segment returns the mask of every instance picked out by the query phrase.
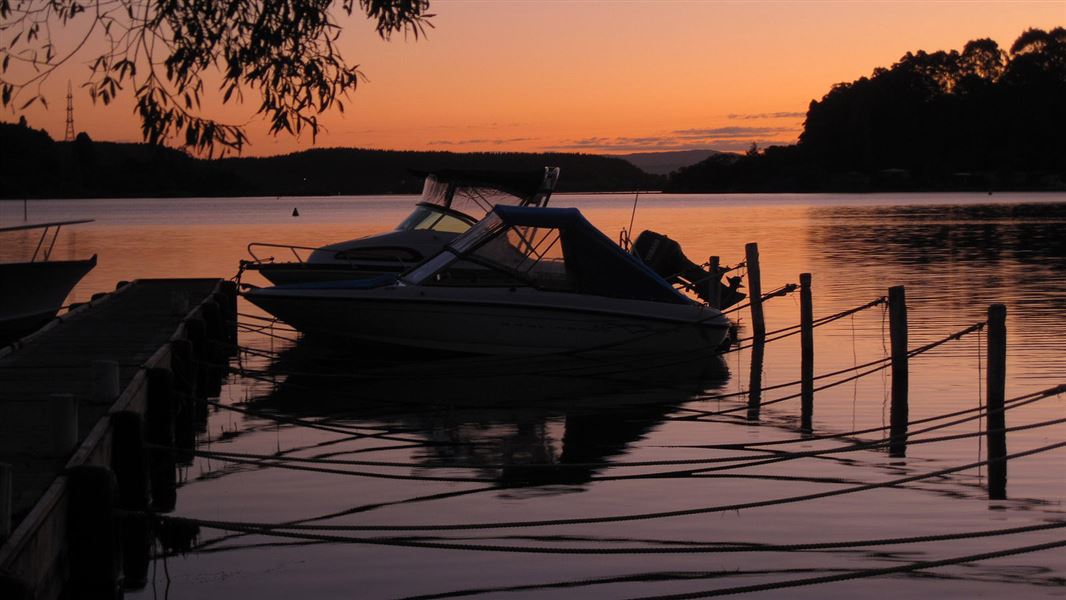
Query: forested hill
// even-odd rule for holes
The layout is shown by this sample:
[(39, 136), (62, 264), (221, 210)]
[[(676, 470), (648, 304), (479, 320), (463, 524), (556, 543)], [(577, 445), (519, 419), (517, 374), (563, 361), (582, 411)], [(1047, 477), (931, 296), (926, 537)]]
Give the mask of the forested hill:
[(559, 166), (562, 170), (558, 191), (597, 191), (659, 189), (665, 178), (647, 174), (623, 159), (582, 154), (412, 152), (356, 149), (320, 149), (267, 158), (195, 159), (178, 150), (144, 144), (94, 142), (82, 133), (71, 143), (53, 141), (46, 133), (21, 125), (0, 123), (0, 198), (246, 196), (416, 193), (421, 191), (422, 178), (411, 173), (411, 169), (427, 171), (443, 168), (467, 168), (517, 170)]
[(910, 52), (889, 68), (876, 68), (871, 76), (834, 86), (820, 101), (811, 101), (799, 144), (750, 152), (746, 155), (720, 154), (672, 174), (667, 190), (682, 192), (759, 191), (864, 191), (926, 189), (1066, 189), (1066, 28), (1047, 30), (1029, 29), (1005, 52), (991, 39), (970, 40), (961, 51)]

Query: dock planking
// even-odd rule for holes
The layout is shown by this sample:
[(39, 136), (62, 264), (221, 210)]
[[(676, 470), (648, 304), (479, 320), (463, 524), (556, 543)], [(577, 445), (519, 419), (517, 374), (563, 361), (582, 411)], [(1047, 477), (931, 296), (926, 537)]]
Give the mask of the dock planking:
[[(11, 549), (12, 543), (26, 547), (18, 538), (33, 537), (50, 519), (40, 517), (54, 501), (65, 474), (76, 463), (100, 463), (99, 452), (109, 412), (130, 409), (130, 398), (143, 394), (145, 368), (162, 365), (169, 367), (171, 342), (185, 336), (189, 318), (202, 318), (204, 304), (220, 298), (221, 282), (217, 279), (136, 280), (71, 311), (38, 332), (0, 351), (0, 462), (10, 465), (12, 496), (10, 502), (12, 535), (6, 541), (0, 532), (1, 558), (24, 552)], [(57, 424), (53, 407), (56, 394), (70, 394), (77, 408), (77, 441), (71, 449), (59, 453), (52, 443)], [(111, 361), (117, 365), (119, 398), (93, 398), (93, 361)], [(52, 596), (56, 591), (35, 589), (34, 597)], [(28, 587), (37, 588), (31, 580)]]

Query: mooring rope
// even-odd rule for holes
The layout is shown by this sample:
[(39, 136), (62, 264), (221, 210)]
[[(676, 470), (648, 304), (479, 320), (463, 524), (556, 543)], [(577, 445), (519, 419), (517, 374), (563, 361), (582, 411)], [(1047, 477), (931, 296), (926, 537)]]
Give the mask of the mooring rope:
[[(182, 449), (206, 457), (247, 459), (251, 460), (300, 462), (333, 465), (423, 469), (458, 469), (471, 468), (480, 469), (537, 468), (551, 470), (576, 469), (620, 468), (737, 462), (751, 459), (751, 455), (742, 455), (693, 459), (673, 459), (646, 461), (598, 462), (543, 464), (503, 463), (484, 463), (476, 465), (453, 464), (429, 464), (394, 461), (337, 459), (317, 457), (303, 457)], [(908, 422), (908, 427), (933, 421), (959, 416), (976, 410), (978, 414), (902, 434), (908, 438), (983, 418), (986, 412), (983, 407), (978, 409), (971, 408)], [(874, 441), (859, 441), (851, 445), (796, 453), (779, 453), (772, 458), (813, 456), (853, 449), (858, 450), (885, 445), (892, 441), (893, 435), (883, 439)], [(1005, 401), (1004, 412), (1056, 395), (1066, 392), (1066, 383)], [(834, 439), (853, 436), (855, 432), (845, 434), (784, 440), (768, 441), (766, 445), (786, 443), (809, 442), (818, 439)], [(1062, 419), (1051, 420), (1009, 428), (1003, 431), (1023, 430), (1058, 424)], [(668, 446), (676, 448), (707, 448), (738, 449), (731, 445), (715, 446)], [(944, 437), (924, 440), (912, 440), (914, 444), (945, 441)], [(983, 430), (959, 435), (966, 437), (985, 435)], [(954, 434), (947, 439), (962, 439)], [(881, 431), (878, 427), (864, 432)]]
[(447, 446), (470, 445), (457, 442), (430, 441), (396, 436), (386, 432), (377, 432), (369, 433), (365, 431), (369, 427), (348, 427), (322, 424), (314, 421), (246, 409), (208, 399), (206, 404), (222, 409), (287, 424), (360, 438), (375, 439), (408, 443), (416, 443), (420, 445)]
[[(761, 295), (761, 301), (764, 302), (775, 297), (784, 296), (790, 294), (800, 287), (799, 285), (794, 283), (787, 283), (772, 291)], [(730, 314), (744, 309), (750, 307), (751, 301), (735, 306), (725, 311), (721, 311), (721, 315)]]
[[(880, 364), (879, 366), (838, 381), (814, 388), (814, 391), (819, 391), (837, 386), (888, 368), (891, 364), (891, 357), (886, 357), (853, 367), (848, 367), (838, 371), (813, 377), (816, 380)], [(956, 340), (985, 326), (986, 322), (980, 322), (949, 335), (941, 339), (908, 351), (907, 356), (911, 358), (923, 354), (951, 341)], [(745, 405), (717, 411), (702, 411), (698, 409), (685, 408), (686, 412), (697, 413), (689, 417), (679, 417), (678, 420), (697, 420), (701, 416), (719, 416), (749, 410)], [(746, 391), (695, 397), (699, 400), (714, 400), (723, 398), (750, 395), (752, 390)], [(798, 393), (784, 397), (760, 402), (760, 406), (766, 406), (801, 397), (803, 393)], [(802, 379), (790, 382), (761, 388), (759, 392), (800, 384)]]
[[(418, 469), (424, 468), (511, 469), (540, 470), (595, 469), (595, 468), (697, 465), (724, 463), (735, 463), (713, 467), (623, 475), (590, 476), (586, 480), (590, 482), (683, 478), (766, 465), (806, 458), (869, 450), (889, 445), (894, 440), (890, 438), (818, 450), (782, 453), (771, 457), (753, 459), (749, 456), (714, 457), (699, 459), (683, 459), (624, 463), (516, 464), (493, 464), (452, 466), (391, 463), (384, 461), (359, 461), (305, 457), (261, 455), (197, 450), (182, 450), (189, 454), (222, 461), (261, 467), (368, 478), (461, 483), (489, 483), (497, 481), (497, 477), (473, 477), (413, 475), (350, 470), (313, 465), (349, 465), (395, 467)], [(910, 433), (909, 446), (958, 440), (981, 436), (984, 432), (968, 432), (923, 439), (913, 439), (914, 436), (958, 423), (949, 423)], [(1002, 433), (1035, 429), (1065, 423), (1066, 417), (995, 430)], [(172, 449), (153, 445), (153, 448)]]
[[(655, 447), (672, 448), (736, 449), (750, 447), (758, 447), (810, 442), (831, 439), (849, 438), (864, 434), (880, 432), (890, 429), (888, 425), (883, 426), (860, 429), (834, 434), (810, 435), (784, 439), (741, 443), (698, 445), (661, 445)], [(1022, 406), (1052, 396), (1066, 393), (1066, 383), (1006, 400), (1004, 404), (1006, 410)], [(983, 416), (984, 412), (983, 404), (978, 406), (915, 420), (907, 423), (908, 427), (953, 417), (977, 411)]]
[[(144, 513), (121, 513), (229, 532), (328, 542), (484, 552), (597, 555), (753, 553), (819, 551), (878, 546), (900, 545), (995, 537), (1066, 528), (1066, 520), (1017, 527), (915, 536), (785, 544), (767, 544), (755, 542), (694, 543), (665, 546), (631, 547), (525, 546), (428, 541), (424, 538), (364, 537), (345, 536), (250, 526), (243, 523)], [(452, 538), (434, 538), (447, 540)]]
[(1046, 543), (982, 553), (959, 556), (940, 560), (923, 561), (876, 569), (870, 569), (816, 577), (734, 587), (667, 595), (641, 597), (633, 600), (684, 600), (781, 589), (828, 583), (917, 571), (935, 568), (1035, 552), (1066, 546), (1066, 539)]
[(867, 483), (839, 489), (778, 498), (676, 510), (594, 517), (568, 518), (527, 521), (510, 521), (454, 524), (342, 525), (329, 526), (323, 525), (282, 526), (268, 523), (245, 523), (245, 525), (269, 528), (279, 527), (285, 529), (376, 531), (430, 531), (519, 528), (624, 522), (734, 511), (795, 503), (897, 486), (912, 482), (935, 478), (985, 465), (994, 462), (1018, 459), (1066, 447), (1066, 440), (1049, 445), (962, 465), (875, 483)]
[[(812, 327), (818, 327), (835, 321), (879, 305), (887, 302), (887, 297), (882, 296), (863, 305), (819, 318), (812, 321)], [(767, 343), (795, 335), (799, 333), (802, 327), (801, 323), (774, 330), (766, 333), (764, 343)], [(750, 336), (735, 340), (736, 343), (746, 342), (754, 340), (756, 336)], [(734, 351), (752, 347), (752, 345), (748, 345), (729, 350)], [(786, 332), (792, 332), (778, 337), (771, 337)]]

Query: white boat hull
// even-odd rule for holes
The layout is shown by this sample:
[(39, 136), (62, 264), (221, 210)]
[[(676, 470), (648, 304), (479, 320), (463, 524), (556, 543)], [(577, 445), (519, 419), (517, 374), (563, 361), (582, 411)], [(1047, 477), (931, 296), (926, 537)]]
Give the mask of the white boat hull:
[(365, 290), (291, 289), (275, 288), (255, 290), (246, 294), (247, 299), (306, 334), (344, 337), (364, 343), (443, 351), (486, 354), (534, 354), (568, 352), (616, 353), (708, 351), (719, 347), (728, 333), (729, 321), (718, 311), (702, 305), (687, 305), (540, 291), (526, 288), (485, 288), (479, 289), (413, 286), (391, 286)]

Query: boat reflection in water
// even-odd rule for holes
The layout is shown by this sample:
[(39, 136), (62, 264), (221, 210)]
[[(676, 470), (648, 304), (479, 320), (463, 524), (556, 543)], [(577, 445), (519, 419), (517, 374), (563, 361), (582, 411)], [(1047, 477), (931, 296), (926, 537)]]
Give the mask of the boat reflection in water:
[[(367, 363), (365, 356), (339, 355), (336, 346), (319, 346), (303, 342), (283, 352), (269, 367), (266, 374), (277, 382), (272, 392), (252, 401), (250, 407), (287, 416), (351, 425), (368, 423), (424, 437), (426, 444), (414, 452), (415, 463), (427, 467), (450, 465), (473, 468), (502, 487), (581, 485), (597, 473), (600, 464), (625, 452), (629, 445), (643, 438), (681, 405), (702, 393), (722, 387), (729, 377), (726, 364), (718, 354), (671, 353), (604, 360), (555, 355), (513, 359), (474, 357)], [(575, 465), (553, 470), (550, 465)], [(558, 493), (558, 487), (543, 493)]]

